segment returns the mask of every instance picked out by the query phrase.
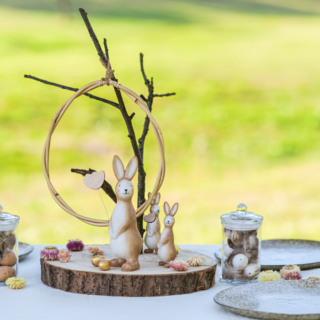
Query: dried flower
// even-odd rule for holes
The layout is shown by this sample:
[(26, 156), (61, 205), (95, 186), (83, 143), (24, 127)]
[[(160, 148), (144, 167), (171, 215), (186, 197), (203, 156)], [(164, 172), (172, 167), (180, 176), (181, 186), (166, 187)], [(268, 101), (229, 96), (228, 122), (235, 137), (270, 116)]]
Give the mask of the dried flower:
[(178, 245), (175, 245), (175, 249), (178, 251), (178, 255), (180, 253), (181, 249)]
[(285, 278), (285, 276), (289, 273), (296, 272), (300, 273), (300, 267), (292, 264), (291, 264), (284, 266), (280, 271), (281, 277), (284, 278)]
[(270, 270), (266, 270), (268, 271), (264, 271), (259, 274), (259, 280), (262, 281), (273, 281), (280, 280), (280, 274), (278, 272)]
[(63, 249), (59, 251), (58, 255), (59, 261), (63, 263), (68, 262), (71, 258), (72, 255), (71, 255), (69, 250), (67, 249)]
[(187, 262), (183, 261), (171, 261), (169, 264), (171, 268), (177, 271), (187, 271), (189, 266)]
[(68, 244), (67, 245), (67, 249), (70, 251), (82, 251), (84, 249), (84, 245), (82, 241), (77, 239), (75, 240), (69, 240)]
[(320, 280), (320, 278), (316, 276), (312, 276), (308, 278), (306, 279), (308, 280)]
[(104, 250), (101, 249), (101, 248), (94, 246), (95, 247), (90, 247), (89, 246), (88, 251), (94, 255), (102, 255), (104, 254)]
[(199, 266), (203, 265), (203, 263), (205, 260), (205, 258), (200, 256), (194, 256), (196, 257), (191, 257), (186, 260), (186, 261), (189, 265), (190, 266)]
[(287, 273), (284, 279), (287, 280), (298, 280), (302, 279), (302, 277), (300, 273), (298, 272), (290, 272), (292, 273)]
[(26, 284), (27, 283), (25, 279), (24, 278), (14, 277), (10, 277), (12, 278), (8, 278), (5, 282), (6, 285), (9, 285), (10, 289), (22, 289)]
[(57, 247), (53, 246), (47, 246), (42, 250), (40, 254), (41, 258), (41, 259), (53, 261), (56, 260), (58, 260), (58, 255), (59, 251)]

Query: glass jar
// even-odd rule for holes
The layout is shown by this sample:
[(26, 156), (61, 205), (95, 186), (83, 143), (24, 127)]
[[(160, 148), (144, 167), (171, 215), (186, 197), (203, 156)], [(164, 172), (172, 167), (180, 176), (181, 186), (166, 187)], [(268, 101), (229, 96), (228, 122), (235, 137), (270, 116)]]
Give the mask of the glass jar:
[(262, 225), (263, 217), (247, 211), (247, 206), (244, 204), (239, 204), (236, 211), (221, 216), (221, 222), (223, 229), (222, 244), (221, 275), (220, 282), (226, 284), (235, 285), (248, 283), (256, 281), (260, 272), (261, 238), (260, 226)]
[(20, 217), (3, 212), (3, 208), (0, 204), (0, 285), (4, 285), (6, 280), (11, 277), (18, 276), (18, 262), (19, 258), (18, 253), (18, 245), (17, 232)]

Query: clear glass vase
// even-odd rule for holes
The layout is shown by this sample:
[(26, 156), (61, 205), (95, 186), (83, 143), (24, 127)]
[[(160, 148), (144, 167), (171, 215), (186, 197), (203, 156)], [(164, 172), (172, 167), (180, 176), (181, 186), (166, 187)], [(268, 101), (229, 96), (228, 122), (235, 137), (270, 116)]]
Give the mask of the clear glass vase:
[(19, 217), (9, 213), (3, 212), (3, 208), (0, 204), (0, 285), (4, 285), (6, 280), (11, 277), (17, 277), (19, 269), (18, 243), (17, 232), (18, 234)]
[(248, 283), (256, 281), (261, 268), (260, 260), (261, 254), (261, 228), (263, 217), (247, 211), (247, 208), (245, 204), (240, 204), (235, 212), (231, 212), (221, 216), (222, 230), (222, 248), (221, 271), (221, 275), (220, 282), (225, 284), (236, 285)]

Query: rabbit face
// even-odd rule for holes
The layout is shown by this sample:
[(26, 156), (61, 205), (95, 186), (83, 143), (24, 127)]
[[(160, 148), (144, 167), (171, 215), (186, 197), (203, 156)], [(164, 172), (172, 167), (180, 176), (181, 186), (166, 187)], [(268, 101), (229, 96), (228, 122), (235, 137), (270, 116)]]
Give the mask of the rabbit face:
[(126, 179), (122, 179), (124, 180), (120, 180), (116, 186), (116, 191), (118, 199), (125, 200), (129, 200), (132, 198), (133, 194), (134, 191), (133, 186), (131, 181)]
[(173, 216), (169, 215), (165, 217), (164, 221), (164, 225), (170, 227), (172, 227), (174, 224), (175, 220)]
[(156, 214), (158, 216), (160, 212), (160, 207), (156, 204), (154, 205), (152, 205), (151, 208), (151, 212)]

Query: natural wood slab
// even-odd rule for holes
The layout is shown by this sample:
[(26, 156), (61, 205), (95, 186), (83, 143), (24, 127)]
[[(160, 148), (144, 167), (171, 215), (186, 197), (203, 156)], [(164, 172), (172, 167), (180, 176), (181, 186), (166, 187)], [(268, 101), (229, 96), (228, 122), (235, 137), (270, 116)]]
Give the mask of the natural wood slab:
[[(74, 252), (71, 260), (67, 263), (61, 263), (58, 261), (45, 261), (41, 260), (41, 279), (43, 283), (51, 287), (65, 291), (75, 293), (95, 295), (140, 297), (145, 296), (160, 296), (184, 294), (196, 292), (202, 290), (206, 290), (213, 286), (215, 282), (216, 264), (215, 260), (205, 255), (187, 250), (182, 250), (176, 259), (185, 259), (192, 256), (202, 256), (206, 258), (204, 266), (196, 267), (190, 267), (187, 272), (179, 272), (159, 266), (159, 259), (157, 255), (153, 254), (144, 254), (139, 257), (141, 268), (138, 270), (130, 273), (122, 272), (120, 268), (112, 268), (108, 271), (102, 271), (91, 264), (92, 255), (86, 249), (81, 252)], [(109, 246), (101, 246), (105, 251), (104, 256), (108, 259), (115, 258)]]

